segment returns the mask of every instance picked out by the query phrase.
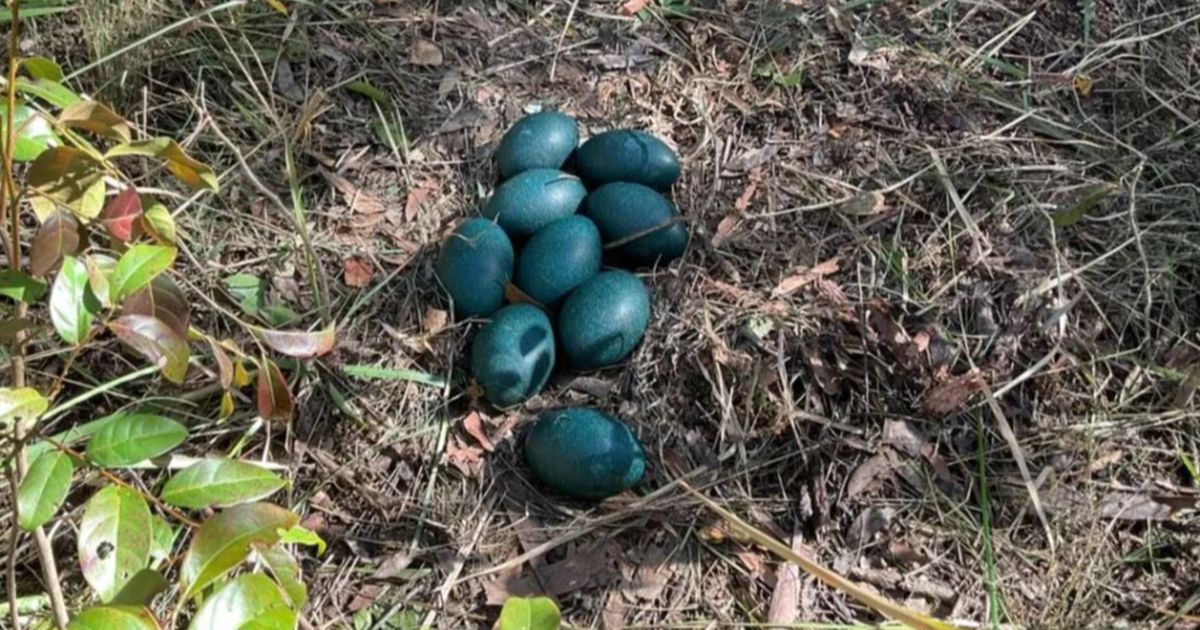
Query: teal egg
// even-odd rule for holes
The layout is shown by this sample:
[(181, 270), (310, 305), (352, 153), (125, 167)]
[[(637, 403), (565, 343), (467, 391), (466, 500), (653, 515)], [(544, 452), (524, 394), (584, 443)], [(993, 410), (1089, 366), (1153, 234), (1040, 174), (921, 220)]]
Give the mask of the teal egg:
[(616, 248), (616, 254), (635, 266), (665, 264), (681, 256), (685, 252), (689, 239), (687, 228), (673, 205), (657, 191), (640, 184), (616, 181), (598, 188), (586, 197), (584, 213), (596, 223), (606, 243), (628, 240), (625, 244)]
[(542, 310), (529, 304), (513, 304), (505, 307), (496, 312), (489, 323), (482, 328), (472, 343), (471, 356), (472, 373), (477, 384), (483, 389), (486, 399), (496, 406), (507, 407), (520, 403), (538, 394), (545, 385), (552, 372), (555, 361), (555, 342), (550, 320)]
[(579, 147), (576, 157), (576, 169), (591, 188), (612, 182), (630, 182), (639, 183), (658, 190), (664, 190), (677, 180), (680, 174), (680, 164), (677, 156), (671, 148), (653, 135), (638, 130), (613, 130), (592, 137)]
[(558, 317), (558, 330), (562, 349), (568, 362), (577, 368), (590, 369), (613, 365), (627, 358), (643, 337), (649, 322), (650, 309), (649, 296), (644, 283), (633, 274), (623, 271), (610, 271), (597, 274), (581, 285), (566, 298)]
[(575, 215), (555, 221), (534, 234), (522, 250), (516, 268), (515, 283), (524, 293), (544, 306), (554, 308), (575, 288), (599, 272), (602, 258), (602, 245), (600, 233), (594, 223), (586, 217)]
[(561, 494), (581, 499), (600, 500), (622, 492), (635, 485), (643, 476), (646, 466), (644, 451), (630, 429), (622, 421), (592, 408), (568, 408), (543, 413), (529, 430), (524, 443), (525, 460), (535, 478), (542, 484)]
[(574, 118), (558, 112), (547, 111), (526, 116), (516, 122), (502, 138), (496, 152), (496, 161), (501, 179), (506, 179), (524, 171), (537, 168), (560, 169), (578, 145), (578, 129)]
[(481, 218), (472, 218), (462, 223), (444, 242), (435, 265), (436, 276), (451, 298), (455, 312), (462, 317), (486, 316), (497, 310), (504, 302), (506, 288), (511, 280), (514, 264), (514, 254), (511, 242), (503, 230), (491, 221)]
[(554, 169), (539, 168), (525, 171), (500, 185), (484, 207), (483, 214), (494, 219), (513, 238), (527, 237), (554, 221), (576, 213), (588, 192), (578, 177)]

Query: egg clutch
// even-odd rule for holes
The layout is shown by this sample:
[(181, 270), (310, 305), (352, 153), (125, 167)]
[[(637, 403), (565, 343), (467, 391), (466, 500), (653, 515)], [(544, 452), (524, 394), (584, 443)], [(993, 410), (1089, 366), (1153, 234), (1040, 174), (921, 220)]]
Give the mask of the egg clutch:
[[(650, 320), (650, 296), (642, 279), (628, 271), (664, 265), (684, 254), (689, 241), (688, 230), (675, 206), (663, 194), (680, 176), (677, 154), (659, 139), (643, 131), (623, 129), (604, 132), (580, 143), (576, 120), (559, 112), (547, 111), (523, 117), (503, 137), (494, 156), (501, 181), (478, 217), (465, 220), (445, 239), (436, 262), (436, 274), (459, 318), (489, 318), (473, 340), (469, 364), (473, 378), (489, 403), (508, 408), (538, 395), (558, 365), (584, 371), (616, 365), (627, 359), (642, 339)], [(525, 438), (524, 453), (530, 469), (539, 482), (564, 495), (594, 500), (620, 493), (640, 480), (645, 468), (644, 451), (624, 422), (593, 408), (568, 408), (542, 413)]]

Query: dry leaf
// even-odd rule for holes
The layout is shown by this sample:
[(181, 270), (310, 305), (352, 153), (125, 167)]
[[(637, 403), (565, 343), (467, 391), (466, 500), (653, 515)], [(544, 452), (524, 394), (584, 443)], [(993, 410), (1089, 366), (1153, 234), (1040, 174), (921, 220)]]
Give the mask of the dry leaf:
[(396, 577), (410, 565), (414, 559), (411, 553), (404, 551), (400, 551), (391, 555), (379, 565), (372, 578), (378, 580), (384, 580)]
[(835, 256), (813, 267), (799, 271), (783, 279), (772, 292), (772, 297), (780, 297), (788, 295), (831, 274), (836, 273), (840, 268), (840, 257)]
[(735, 554), (755, 579), (760, 580), (769, 585), (774, 581), (774, 573), (767, 565), (763, 554), (750, 549), (743, 549), (735, 552)]
[(605, 585), (619, 576), (612, 567), (611, 553), (607, 545), (603, 545), (575, 551), (562, 560), (537, 568), (537, 576), (530, 574), (506, 579), (502, 576), (490, 588), (484, 587), (489, 605), (500, 605), (504, 600), (494, 601), (498, 597), (541, 595), (557, 598), (581, 589)]
[(719, 247), (731, 238), (739, 221), (739, 217), (733, 213), (723, 218), (718, 224), (714, 235), (712, 239), (712, 244), (714, 248)]
[(465, 445), (456, 435), (446, 442), (446, 460), (466, 476), (478, 478), (482, 477), (482, 457), (484, 450), (479, 447)]
[(423, 181), (410, 190), (407, 197), (405, 205), (404, 216), (407, 221), (413, 221), (418, 215), (423, 205), (438, 188), (438, 182), (431, 178)]
[[(768, 611), (768, 624), (793, 624), (799, 619), (800, 590), (800, 568), (792, 563), (783, 563), (776, 572), (775, 586)], [(794, 532), (791, 541), (791, 548), (798, 553), (808, 555), (800, 532)]]
[(746, 186), (735, 202), (735, 208), (738, 213), (745, 213), (749, 207), (754, 195), (762, 181), (762, 172), (760, 166), (756, 166), (750, 171)]
[(373, 274), (373, 266), (369, 261), (359, 258), (349, 258), (344, 261), (344, 280), (346, 285), (353, 288), (362, 288), (369, 284)]
[(851, 216), (871, 216), (882, 212), (885, 208), (885, 197), (883, 193), (875, 191), (857, 196), (843, 203), (838, 206), (838, 211), (843, 214)]
[(435, 43), (431, 41), (423, 39), (415, 39), (412, 43), (409, 50), (409, 59), (412, 64), (422, 66), (440, 66), (443, 62), (443, 55), (441, 51)]
[(448, 315), (447, 311), (428, 306), (422, 318), (422, 327), (427, 335), (435, 335), (443, 330), (446, 326), (448, 322)]
[(347, 204), (354, 212), (365, 214), (380, 214), (386, 212), (386, 207), (382, 201), (370, 194), (363, 191), (347, 179), (335, 173), (322, 169), (322, 173), (329, 183), (344, 196)]
[(886, 451), (873, 456), (865, 461), (852, 473), (847, 485), (846, 493), (848, 497), (856, 498), (877, 485), (880, 481), (892, 478), (893, 472), (899, 464), (890, 451)]
[(894, 448), (912, 457), (916, 457), (921, 455), (925, 440), (923, 436), (905, 421), (901, 420), (885, 420), (883, 431), (883, 443)]
[(488, 452), (493, 452), (495, 447), (483, 427), (481, 416), (477, 411), (472, 411), (463, 419), (463, 428)]
[(619, 9), (619, 13), (623, 15), (631, 16), (635, 15), (649, 6), (650, 0), (628, 0), (623, 3)]
[(934, 386), (925, 392), (922, 398), (921, 405), (925, 412), (936, 417), (943, 417), (961, 409), (972, 395), (984, 388), (985, 383), (982, 374), (975, 369), (966, 373), (955, 376)]

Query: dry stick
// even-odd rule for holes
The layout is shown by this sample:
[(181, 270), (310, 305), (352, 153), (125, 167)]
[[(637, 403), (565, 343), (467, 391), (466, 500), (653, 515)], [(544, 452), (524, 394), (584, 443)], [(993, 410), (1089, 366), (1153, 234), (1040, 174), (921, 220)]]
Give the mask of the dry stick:
[[(19, 0), (10, 0), (11, 27), (9, 35), (7, 93), (7, 136), (4, 143), (3, 168), (3, 177), (0, 181), (0, 206), (11, 205), (9, 218), (11, 222), (10, 268), (19, 272), (21, 260), (19, 198), (13, 177), (13, 156), (16, 139), (14, 123), (17, 71), (19, 56), (19, 33), (20, 27)], [(56, 626), (61, 630), (67, 628), (68, 618), (51, 543), (43, 528), (39, 526), (33, 532), (44, 576), (45, 587), (50, 600)], [(14, 338), (11, 359), (13, 388), (25, 387), (25, 367), (24, 353), (25, 333), (19, 332)], [(13, 433), (16, 452), (16, 473), (12, 480), (17, 485), (26, 476), (28, 463), (24, 445), (25, 424), (18, 419), (13, 424)], [(27, 314), (26, 302), (18, 301), (14, 317), (19, 320)], [(15, 610), (16, 604), (14, 600), (11, 604)], [(12, 536), (16, 539), (16, 529)], [(10, 556), (10, 563), (15, 561)]]

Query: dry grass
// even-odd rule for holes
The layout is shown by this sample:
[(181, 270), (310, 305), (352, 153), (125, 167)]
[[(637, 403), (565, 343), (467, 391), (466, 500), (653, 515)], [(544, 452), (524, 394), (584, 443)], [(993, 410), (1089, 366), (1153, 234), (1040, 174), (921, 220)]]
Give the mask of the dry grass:
[[(780, 2), (656, 0), (643, 21), (618, 15), (616, 3), (298, 3), (287, 17), (260, 4), (215, 14), (154, 42), (157, 54), (125, 56), (81, 80), (151, 131), (189, 135), (190, 148), (223, 169), (224, 194), (187, 205), (190, 288), (220, 298), (226, 276), (246, 270), (272, 280), (272, 296), (313, 320), (321, 306), (294, 222), (245, 178), (218, 128), (289, 210), (299, 203), (341, 327), (338, 352), (300, 377), (302, 413), (286, 435), (252, 436), (245, 454), (287, 462), (295, 478), (291, 500), (332, 543), (329, 553), (304, 564), (315, 585), (309, 617), (318, 628), (367, 619), (369, 628), (488, 625), (504, 592), (551, 591), (577, 627), (719, 627), (763, 622), (775, 591), (777, 564), (721, 529), (671, 482), (686, 473), (726, 505), (842, 572), (908, 604), (967, 625), (1010, 624), (1032, 627), (1194, 627), (1198, 621), (1196, 381), (1200, 368), (1200, 5), (1185, 1)], [(680, 149), (685, 172), (673, 195), (693, 229), (693, 248), (679, 264), (650, 274), (655, 313), (648, 337), (627, 367), (581, 378), (565, 374), (516, 418), (559, 404), (595, 404), (625, 416), (652, 454), (652, 471), (635, 493), (594, 506), (565, 503), (530, 486), (511, 437), (474, 470), (445, 455), (475, 444), (460, 425), (469, 408), (461, 363), (474, 323), (431, 329), (426, 310), (440, 306), (428, 255), (453, 222), (472, 213), (494, 180), (489, 154), (507, 126), (535, 104), (576, 114), (589, 133), (624, 124), (652, 130)], [(90, 55), (102, 55), (189, 14), (168, 2), (141, 2), (113, 22), (94, 7), (78, 12)], [(875, 624), (877, 617), (836, 593), (802, 579), (797, 621)], [(382, 148), (370, 131), (380, 112), (345, 87), (366, 80), (389, 94), (408, 146)], [(371, 364), (445, 377), (449, 386), (347, 378), (341, 364)], [(243, 416), (208, 433), (195, 449), (230, 448), (252, 424)], [(774, 291), (783, 279), (836, 258), (836, 269), (785, 295)], [(375, 273), (364, 290), (345, 286), (342, 267), (350, 257), (369, 262)], [(413, 65), (408, 52), (417, 39), (433, 41), (444, 58), (438, 66)], [(330, 172), (382, 203), (382, 214), (335, 188)], [(1047, 520), (1042, 526), (1018, 461), (1026, 466)], [(211, 310), (199, 319), (211, 331), (228, 331)], [(288, 150), (299, 164), (294, 182), (285, 175)], [(997, 411), (1013, 430), (1006, 441)]]

